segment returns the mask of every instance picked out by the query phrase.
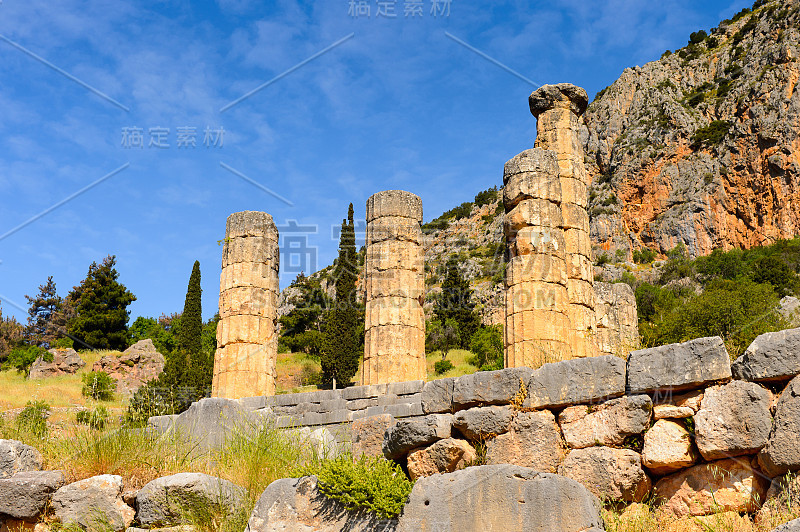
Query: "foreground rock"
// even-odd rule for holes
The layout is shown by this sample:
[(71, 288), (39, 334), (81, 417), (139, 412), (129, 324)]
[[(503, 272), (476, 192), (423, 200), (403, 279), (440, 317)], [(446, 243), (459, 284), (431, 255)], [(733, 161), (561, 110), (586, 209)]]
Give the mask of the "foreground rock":
[(664, 509), (677, 516), (697, 516), (708, 515), (717, 511), (754, 512), (764, 500), (769, 483), (762, 473), (753, 467), (748, 459), (727, 459), (711, 463), (698, 465), (657, 481), (655, 488), (657, 495), (665, 499)]
[(721, 337), (706, 337), (679, 344), (673, 344), (630, 352), (627, 365), (628, 394), (649, 393), (660, 391), (677, 391), (700, 387), (706, 384), (730, 379), (731, 373), (730, 360)]
[(697, 462), (698, 454), (692, 442), (692, 436), (682, 423), (666, 419), (660, 419), (645, 434), (642, 455), (642, 463), (649, 472), (658, 475), (665, 475), (693, 465)]
[(412, 480), (441, 473), (449, 473), (463, 468), (469, 463), (474, 461), (477, 457), (475, 449), (466, 441), (453, 438), (448, 438), (438, 441), (429, 447), (409, 453), (407, 467), (409, 475)]
[(606, 499), (639, 502), (643, 500), (651, 488), (651, 481), (642, 468), (641, 456), (634, 451), (627, 449), (618, 449), (607, 447), (591, 447), (589, 448), (572, 450), (558, 469), (559, 474), (578, 481), (597, 496)]
[(528, 467), (542, 472), (555, 473), (565, 454), (565, 447), (553, 413), (547, 410), (528, 412), (518, 412), (508, 431), (487, 442), (486, 463), (491, 464), (512, 464), (524, 467)]
[(774, 423), (767, 444), (759, 453), (758, 460), (763, 471), (770, 477), (775, 477), (784, 474), (790, 470), (800, 469), (800, 377), (795, 377), (781, 394), (775, 409)]
[(51, 497), (65, 482), (64, 476), (61, 471), (36, 471), (34, 472), (21, 472), (10, 478), (0, 479), (0, 521), (6, 516), (27, 521), (34, 521), (44, 512)]
[(346, 510), (343, 504), (327, 498), (318, 491), (316, 477), (309, 477), (280, 479), (270, 484), (257, 501), (246, 527), (246, 532), (337, 532), (345, 530), (355, 532), (390, 532), (395, 530), (396, 520), (380, 520), (366, 512), (353, 512)]
[(397, 423), (394, 417), (389, 414), (380, 414), (382, 415), (368, 417), (355, 420), (350, 427), (351, 451), (354, 457), (358, 458), (362, 456), (375, 457), (383, 456), (383, 441), (386, 430), (392, 427)]
[(772, 530), (771, 532), (800, 532), (800, 519), (796, 519), (789, 522), (783, 524)]
[(640, 434), (649, 426), (652, 409), (652, 401), (650, 397), (645, 395), (639, 395), (614, 399), (592, 407), (581, 405), (566, 408), (559, 414), (559, 424), (562, 430), (566, 444), (573, 448), (583, 448), (596, 445), (613, 446), (621, 446), (629, 436)]
[(417, 481), (399, 521), (398, 530), (402, 532), (534, 530), (565, 532), (576, 532), (602, 528), (599, 500), (578, 483), (566, 478), (512, 465), (470, 467), (453, 473), (424, 478)]
[(453, 426), (462, 434), (470, 440), (478, 441), (501, 434), (507, 431), (513, 418), (514, 411), (508, 406), (491, 406), (487, 407), (479, 407), (461, 411), (456, 414), (454, 419)]
[(115, 475), (100, 475), (69, 484), (58, 489), (52, 498), (52, 508), (57, 518), (65, 525), (76, 524), (85, 529), (100, 529), (109, 527), (115, 531), (123, 531), (133, 522), (135, 511), (122, 500), (123, 486), (122, 477)]
[(412, 421), (402, 421), (387, 430), (384, 435), (383, 452), (387, 458), (395, 460), (401, 459), (410, 451), (418, 447), (431, 444), (438, 440), (451, 437), (453, 416), (449, 414), (432, 414), (423, 418)]
[(754, 382), (734, 381), (726, 385), (708, 388), (705, 392), (700, 411), (694, 416), (696, 444), (701, 455), (707, 461), (746, 454), (754, 454), (766, 444), (772, 425), (772, 416), (770, 412), (773, 397), (771, 393)]
[(46, 361), (44, 355), (37, 358), (32, 365), (29, 374), (29, 379), (39, 379), (68, 374), (73, 374), (85, 366), (86, 364), (74, 349), (52, 349), (48, 350), (49, 356), (52, 356), (52, 361)]
[(741, 356), (734, 361), (732, 368), (734, 378), (742, 380), (760, 382), (786, 381), (800, 374), (800, 328), (767, 333), (758, 336)]
[(157, 351), (151, 339), (145, 339), (139, 341), (128, 348), (121, 354), (114, 354), (108, 355), (95, 362), (92, 368), (93, 371), (104, 371), (117, 381), (117, 392), (125, 396), (129, 396), (136, 392), (140, 387), (149, 381), (158, 377), (164, 368), (165, 362), (164, 356)]
[(226, 480), (199, 473), (180, 473), (174, 475), (158, 478), (145, 485), (136, 495), (136, 519), (141, 526), (149, 527), (179, 523), (182, 512), (198, 506), (207, 507), (225, 507), (231, 512), (244, 502), (244, 489)]
[(0, 439), (0, 479), (11, 477), (20, 472), (31, 471), (37, 471), (41, 469), (43, 462), (43, 457), (35, 448), (16, 440), (10, 440)]

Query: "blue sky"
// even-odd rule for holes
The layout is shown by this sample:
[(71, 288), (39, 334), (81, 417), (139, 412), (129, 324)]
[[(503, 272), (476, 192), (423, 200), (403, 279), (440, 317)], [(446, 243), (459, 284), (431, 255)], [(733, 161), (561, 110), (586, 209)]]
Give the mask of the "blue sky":
[[(349, 0), (253, 2), (249, 1), (0, 0), (0, 297), (3, 313), (25, 319), (25, 294), (31, 295), (52, 274), (62, 295), (84, 278), (90, 263), (114, 253), (121, 281), (139, 298), (131, 307), (131, 318), (181, 311), (193, 262), (200, 260), (203, 278), (203, 312), (206, 319), (216, 312), (222, 239), (228, 214), (245, 209), (270, 212), (279, 227), (305, 227), (306, 250), (285, 255), (280, 286), (287, 286), (300, 266), (308, 273), (332, 262), (339, 242), (332, 236), (353, 201), (357, 218), (363, 219), (366, 199), (379, 190), (404, 189), (422, 196), (426, 221), (501, 181), (503, 162), (533, 144), (536, 123), (528, 111), (527, 97), (537, 84), (567, 81), (586, 87), (590, 97), (616, 79), (625, 68), (657, 59), (665, 49), (684, 47), (690, 32), (709, 28), (750, 4), (742, 1), (644, 0), (441, 2), (434, 17), (431, 0), (366, 1), (371, 16), (353, 16)], [(226, 106), (315, 55), (313, 59), (222, 112)], [(131, 128), (141, 129), (143, 148), (131, 143)]]

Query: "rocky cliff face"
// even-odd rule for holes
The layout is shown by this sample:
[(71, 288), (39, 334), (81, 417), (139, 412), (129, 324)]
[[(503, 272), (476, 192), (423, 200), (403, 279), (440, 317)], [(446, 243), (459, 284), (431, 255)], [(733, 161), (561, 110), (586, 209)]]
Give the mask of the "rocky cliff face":
[(693, 256), (709, 253), (712, 249), (763, 245), (800, 233), (800, 95), (796, 89), (800, 75), (800, 2), (796, 0), (770, 1), (750, 12), (744, 12), (712, 29), (709, 36), (700, 31), (686, 48), (639, 67), (626, 69), (618, 80), (602, 92), (588, 108), (583, 136), (588, 171), (594, 175), (591, 197), (591, 234), (596, 252), (623, 250), (629, 261), (633, 250), (647, 247), (663, 253), (682, 241)]

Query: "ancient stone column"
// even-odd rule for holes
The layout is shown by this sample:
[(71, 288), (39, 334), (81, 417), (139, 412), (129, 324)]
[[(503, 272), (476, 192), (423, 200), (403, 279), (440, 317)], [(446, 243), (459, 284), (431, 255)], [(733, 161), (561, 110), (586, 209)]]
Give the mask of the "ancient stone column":
[(361, 381), (363, 385), (426, 379), (424, 300), (424, 266), (421, 225), (422, 217), (422, 202), (418, 196), (405, 191), (391, 190), (377, 193), (368, 198), (366, 209), (367, 229), (366, 246), (365, 283), (366, 314), (365, 319), (365, 346)]
[(588, 211), (588, 190), (590, 179), (584, 165), (582, 144), (579, 139), (580, 118), (589, 103), (585, 90), (571, 84), (563, 83), (555, 85), (545, 85), (533, 92), (529, 99), (530, 112), (537, 118), (537, 130), (536, 147), (554, 151), (558, 159), (562, 197), (561, 209), (566, 246), (567, 286), (569, 301), (569, 316), (571, 324), (571, 341), (574, 357), (594, 356), (598, 354), (593, 338), (596, 321)]
[(278, 272), (279, 266), (278, 232), (271, 216), (263, 212), (245, 211), (232, 214), (228, 217), (222, 256), (222, 270), (220, 280), (219, 322), (217, 329), (217, 350), (215, 355), (212, 396), (233, 399), (266, 395), (274, 395), (277, 357), (277, 301), (279, 290)]
[(507, 162), (504, 169), (503, 199), (506, 213), (504, 227), (509, 254), (506, 277), (505, 367), (538, 367), (545, 363), (571, 358), (569, 339), (570, 325), (568, 307), (565, 243), (561, 206), (562, 195), (557, 157), (554, 152), (535, 148), (524, 151)]

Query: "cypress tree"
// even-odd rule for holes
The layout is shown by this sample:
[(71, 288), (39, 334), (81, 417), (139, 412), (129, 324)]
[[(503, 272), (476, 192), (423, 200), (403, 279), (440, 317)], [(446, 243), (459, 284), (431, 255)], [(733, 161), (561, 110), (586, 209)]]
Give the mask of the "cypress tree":
[(359, 319), (361, 314), (356, 298), (356, 284), (358, 272), (358, 264), (355, 245), (355, 235), (353, 215), (353, 207), (352, 202), (349, 206), (347, 219), (342, 222), (338, 259), (334, 270), (335, 300), (333, 307), (328, 311), (323, 336), (321, 360), (323, 385), (330, 385), (334, 378), (338, 386), (344, 387), (349, 385), (358, 368), (360, 356), (363, 351), (361, 324)]
[(445, 279), (442, 283), (442, 292), (434, 307), (434, 317), (444, 325), (449, 320), (453, 320), (459, 328), (460, 348), (469, 349), (473, 334), (477, 331), (480, 324), (480, 318), (475, 311), (475, 304), (472, 298), (472, 291), (468, 281), (462, 276), (455, 257), (451, 256), (447, 262)]
[(195, 261), (189, 281), (181, 321), (180, 335), (178, 339), (178, 348), (191, 357), (201, 352), (201, 339), (203, 323), (202, 318), (201, 293), (202, 295), (201, 282), (201, 274), (199, 261)]

